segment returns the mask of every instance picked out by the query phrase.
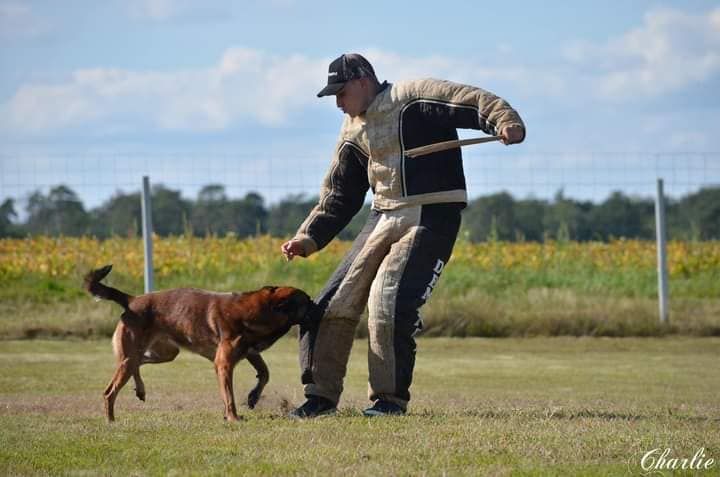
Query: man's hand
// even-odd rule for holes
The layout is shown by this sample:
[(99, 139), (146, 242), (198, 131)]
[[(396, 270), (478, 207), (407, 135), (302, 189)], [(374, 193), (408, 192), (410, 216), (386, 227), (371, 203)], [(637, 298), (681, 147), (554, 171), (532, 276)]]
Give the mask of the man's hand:
[(525, 135), (525, 131), (523, 127), (517, 124), (513, 124), (505, 127), (500, 134), (502, 138), (502, 142), (507, 145), (519, 143), (523, 140)]
[(295, 256), (306, 256), (306, 252), (303, 243), (299, 240), (291, 239), (283, 244), (281, 247), (281, 250), (287, 261), (291, 261)]

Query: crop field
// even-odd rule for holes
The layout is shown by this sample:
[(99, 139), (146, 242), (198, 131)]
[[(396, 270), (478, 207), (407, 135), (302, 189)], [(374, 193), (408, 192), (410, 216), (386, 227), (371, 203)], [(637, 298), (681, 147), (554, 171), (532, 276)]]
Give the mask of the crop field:
[[(720, 242), (674, 242), (670, 243), (671, 324), (658, 324), (654, 244), (638, 241), (474, 244), (461, 240), (429, 304), (423, 310), (426, 327), (420, 339), (409, 415), (385, 419), (366, 419), (359, 413), (368, 403), (365, 328), (361, 323), (350, 361), (344, 396), (336, 416), (301, 423), (287, 418), (287, 412), (303, 400), (297, 360), (297, 343), (291, 335), (264, 353), (272, 376), (257, 410), (241, 407), (242, 423), (224, 423), (221, 402), (212, 364), (184, 351), (175, 362), (142, 367), (148, 394), (146, 403), (136, 400), (130, 383), (122, 390), (116, 406), (117, 423), (105, 423), (101, 394), (115, 367), (109, 340), (120, 312), (115, 304), (95, 301), (79, 288), (85, 271), (111, 262), (115, 266), (107, 282), (133, 294), (142, 292), (142, 246), (138, 239), (36, 238), (24, 240), (0, 240), (0, 465), (0, 475), (684, 475), (720, 475)], [(310, 259), (285, 262), (278, 251), (282, 240), (265, 237), (252, 239), (175, 237), (155, 240), (156, 288), (193, 286), (217, 290), (251, 290), (267, 284), (288, 284), (317, 293), (350, 244), (338, 241)], [(709, 468), (673, 472), (647, 468), (666, 450), (668, 458), (689, 459), (701, 452)], [(236, 367), (235, 392), (240, 403), (253, 384), (254, 374), (245, 362)]]
[[(657, 306), (656, 248), (653, 242), (621, 240), (608, 243), (590, 242), (505, 243), (501, 242), (471, 243), (461, 239), (429, 303), (423, 309), (426, 336), (662, 336), (668, 334), (720, 336), (720, 242), (669, 242), (671, 318), (669, 326), (659, 325)], [(81, 290), (82, 277), (89, 269), (110, 263), (115, 264), (108, 283), (131, 293), (142, 293), (143, 254), (140, 239), (39, 238), (0, 240), (0, 338), (76, 336), (110, 336), (117, 310), (109, 303), (96, 303)], [(153, 256), (157, 289), (188, 286), (224, 291), (253, 290), (267, 284), (296, 286), (316, 295), (351, 244), (337, 240), (311, 258), (285, 262), (279, 252), (282, 239), (267, 237), (248, 239), (179, 237), (155, 239)], [(362, 325), (357, 334), (363, 337)]]
[[(121, 391), (116, 407), (117, 422), (108, 425), (104, 420), (101, 392), (115, 367), (109, 340), (44, 340), (0, 341), (0, 474), (5, 475), (597, 475), (647, 475), (641, 464), (642, 455), (654, 449), (671, 449), (672, 457), (691, 457), (702, 448), (707, 458), (720, 459), (720, 338), (667, 337), (661, 338), (516, 338), (512, 339), (452, 338), (420, 339), (410, 412), (407, 416), (367, 419), (359, 413), (367, 404), (366, 342), (358, 339), (353, 348), (344, 396), (338, 415), (300, 423), (284, 417), (291, 407), (302, 402), (295, 339), (285, 338), (265, 353), (272, 378), (257, 409), (239, 408), (244, 421), (232, 424), (222, 421), (222, 405), (211, 362), (183, 351), (175, 362), (142, 367), (148, 394), (146, 403), (136, 400), (130, 383)], [(235, 391), (240, 401), (253, 384), (254, 374), (248, 364), (241, 361), (236, 370)], [(720, 463), (709, 469), (684, 475), (720, 475)]]

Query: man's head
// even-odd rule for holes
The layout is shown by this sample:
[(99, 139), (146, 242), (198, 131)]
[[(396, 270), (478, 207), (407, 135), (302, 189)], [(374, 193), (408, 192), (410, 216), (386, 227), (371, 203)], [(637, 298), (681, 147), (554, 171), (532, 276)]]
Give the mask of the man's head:
[(318, 93), (318, 97), (336, 95), (336, 105), (344, 112), (352, 117), (358, 116), (364, 112), (377, 94), (379, 84), (372, 65), (362, 56), (358, 54), (344, 54), (331, 62), (328, 71), (328, 85)]

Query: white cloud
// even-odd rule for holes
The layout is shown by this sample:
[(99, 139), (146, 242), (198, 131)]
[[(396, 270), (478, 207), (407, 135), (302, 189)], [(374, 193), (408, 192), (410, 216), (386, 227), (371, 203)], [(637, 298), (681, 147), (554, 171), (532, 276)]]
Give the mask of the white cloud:
[(230, 7), (227, 3), (214, 0), (209, 0), (202, 2), (191, 0), (131, 0), (127, 5), (132, 16), (138, 18), (161, 22), (173, 20), (196, 20), (219, 19), (227, 18), (230, 11)]
[(578, 43), (566, 49), (566, 58), (592, 74), (591, 84), (598, 97), (621, 99), (634, 96), (653, 97), (679, 90), (715, 77), (720, 71), (720, 7), (704, 14), (691, 14), (673, 9), (655, 9), (646, 14), (642, 25), (602, 44)]
[[(235, 122), (246, 120), (266, 125), (284, 124), (292, 114), (309, 106), (334, 107), (334, 101), (317, 101), (316, 93), (322, 86), (330, 58), (312, 58), (297, 54), (280, 56), (249, 48), (238, 47), (227, 49), (215, 65), (203, 69), (163, 72), (97, 68), (78, 70), (72, 73), (67, 81), (57, 84), (27, 84), (21, 87), (7, 103), (0, 106), (0, 126), (19, 132), (40, 132), (96, 122), (108, 130), (123, 129), (122, 124), (173, 130), (224, 130)], [(490, 68), (462, 60), (440, 56), (408, 57), (380, 50), (362, 51), (373, 62), (380, 77), (392, 80), (417, 77), (436, 77), (482, 85), (490, 90), (493, 83), (504, 84), (503, 90), (542, 92), (546, 95), (548, 89), (563, 90), (550, 75), (537, 74), (521, 67)]]
[(169, 0), (143, 0), (134, 2), (131, 5), (132, 11), (139, 16), (146, 17), (157, 20), (165, 20), (178, 13), (178, 6), (177, 1)]
[(41, 132), (97, 122), (109, 128), (117, 128), (118, 123), (134, 124), (140, 127), (153, 126), (160, 129), (179, 130), (222, 130), (235, 121), (247, 120), (269, 125), (283, 123), (291, 113), (314, 101), (314, 94), (326, 64), (326, 60), (315, 60), (299, 55), (285, 57), (268, 55), (258, 50), (235, 48), (226, 51), (216, 66), (203, 69), (170, 72), (138, 71), (102, 68), (76, 70), (67, 81), (59, 84), (30, 84), (22, 86), (7, 103), (0, 106), (2, 128), (20, 132)]
[[(199, 69), (168, 71), (147, 71), (101, 68), (75, 70), (66, 80), (54, 84), (38, 83), (22, 85), (0, 108), (0, 129), (9, 135), (45, 132), (75, 127), (92, 127), (104, 131), (134, 131), (171, 130), (193, 131), (224, 130), (245, 122), (271, 126), (285, 124), (293, 115), (312, 107), (333, 108), (334, 102), (327, 99), (318, 102), (315, 94), (322, 85), (329, 59), (298, 54), (276, 55), (252, 48), (236, 47), (227, 49), (215, 63)], [(642, 25), (602, 44), (576, 44), (566, 51), (566, 64), (533, 66), (486, 64), (483, 58), (460, 58), (437, 55), (408, 56), (377, 48), (361, 50), (373, 63), (380, 79), (396, 80), (405, 78), (436, 77), (479, 85), (508, 99), (530, 117), (563, 117), (617, 100), (636, 98), (654, 99), (667, 93), (686, 90), (698, 83), (715, 78), (720, 70), (720, 7), (703, 15), (693, 15), (674, 10), (654, 10), (647, 14)], [(154, 5), (156, 18), (174, 16), (187, 0), (145, 0), (144, 6)]]
[(563, 74), (551, 68), (541, 70), (520, 65), (488, 65), (480, 58), (458, 58), (435, 55), (420, 57), (410, 57), (378, 49), (369, 49), (360, 52), (371, 61), (380, 79), (386, 78), (392, 81), (399, 79), (432, 77), (452, 80), (458, 82), (477, 85), (507, 97), (516, 97), (520, 95), (527, 97), (538, 95), (549, 96), (560, 96), (566, 92), (566, 81)]
[(49, 25), (38, 17), (29, 6), (23, 3), (8, 1), (0, 1), (0, 38), (8, 39), (17, 38), (31, 38), (39, 36), (45, 33), (49, 30)]

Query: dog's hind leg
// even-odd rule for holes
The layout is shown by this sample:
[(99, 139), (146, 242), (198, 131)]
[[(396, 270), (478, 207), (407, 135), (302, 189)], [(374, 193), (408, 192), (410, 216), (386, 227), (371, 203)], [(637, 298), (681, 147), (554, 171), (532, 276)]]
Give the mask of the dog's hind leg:
[(269, 371), (265, 362), (259, 353), (251, 353), (253, 352), (247, 354), (247, 359), (256, 371), (258, 381), (255, 387), (249, 392), (247, 399), (247, 404), (250, 409), (253, 409), (258, 402), (264, 388), (269, 380)]
[(140, 372), (139, 365), (136, 371), (133, 375), (135, 386), (135, 393), (138, 399), (144, 402), (146, 396), (144, 383), (141, 377)]
[(114, 404), (119, 392), (127, 382), (131, 376), (134, 376), (139, 368), (139, 362), (137, 359), (129, 358), (124, 358), (119, 364), (115, 372), (113, 377), (104, 392), (105, 408), (106, 416), (108, 421), (111, 422), (115, 420), (114, 411)]
[(110, 382), (107, 386), (104, 392), (105, 410), (107, 420), (111, 422), (115, 420), (114, 411), (114, 406), (118, 393), (131, 377), (139, 374), (140, 359), (142, 351), (137, 344), (138, 338), (135, 332), (121, 322), (117, 327), (113, 337), (113, 347), (117, 359), (118, 365), (114, 374)]
[(233, 341), (225, 340), (220, 342), (218, 346), (214, 361), (215, 368), (219, 383), (221, 393), (225, 407), (224, 415), (226, 420), (233, 421), (238, 421), (233, 388), (233, 371), (237, 362), (245, 357), (248, 350), (239, 344), (240, 338)]

